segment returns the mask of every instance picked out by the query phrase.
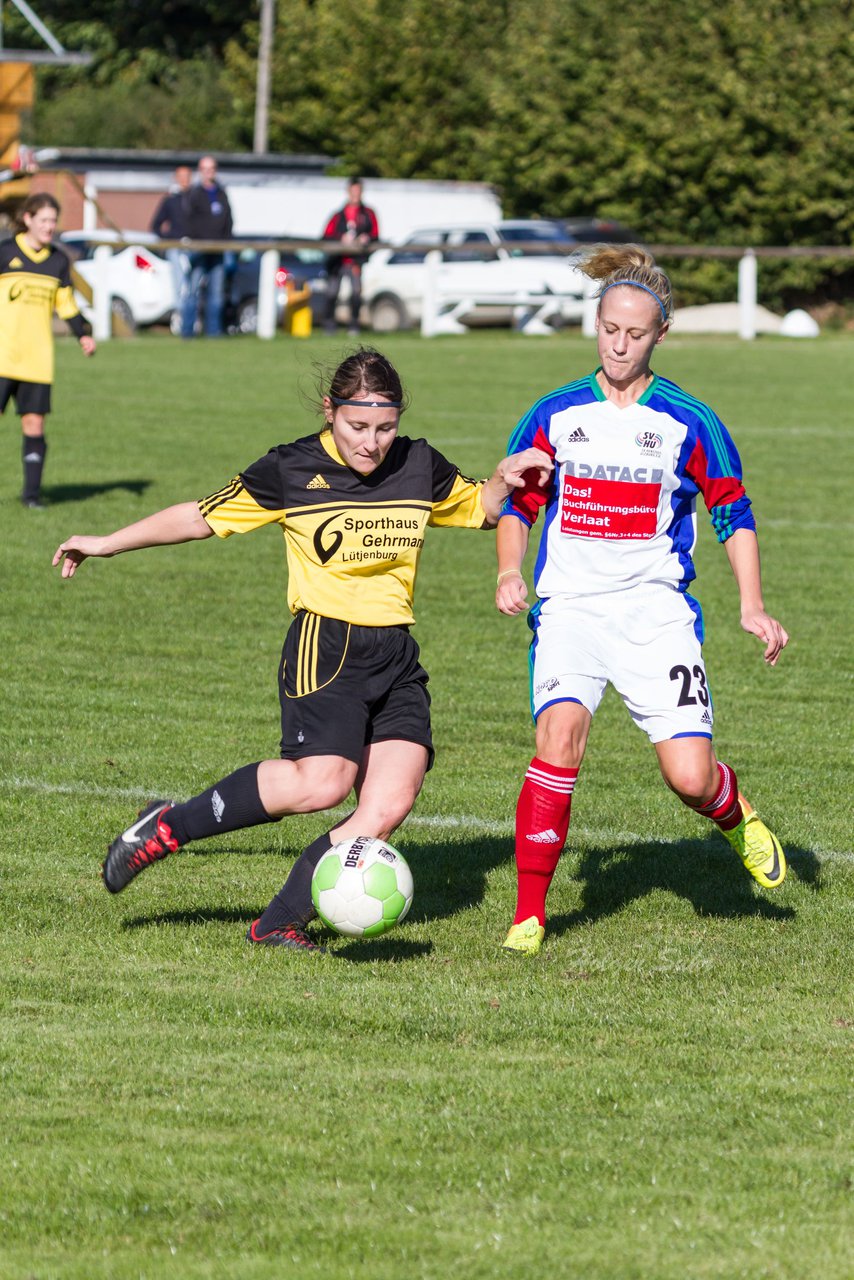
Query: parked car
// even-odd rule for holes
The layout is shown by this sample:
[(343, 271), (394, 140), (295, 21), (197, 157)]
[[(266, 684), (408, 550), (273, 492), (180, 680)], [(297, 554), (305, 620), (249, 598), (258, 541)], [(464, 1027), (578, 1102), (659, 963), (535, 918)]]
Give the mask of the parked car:
[(362, 282), (364, 303), (372, 329), (383, 332), (407, 328), (421, 321), (427, 276), (425, 257), (433, 247), (442, 253), (437, 285), (445, 294), (459, 290), (468, 295), (497, 299), (494, 307), (479, 306), (471, 322), (510, 324), (516, 309), (507, 299), (515, 294), (550, 293), (562, 298), (555, 312), (559, 324), (580, 320), (586, 281), (572, 261), (573, 244), (558, 223), (548, 220), (510, 220), (492, 224), (423, 229), (412, 233), (396, 250), (377, 250), (364, 265)]
[[(181, 332), (171, 264), (149, 246), (159, 238), (146, 231), (81, 231), (62, 232), (59, 240), (78, 272), (90, 286), (94, 283), (96, 267), (93, 254), (101, 244), (116, 245), (122, 241), (131, 241), (126, 247), (115, 251), (110, 260), (110, 282), (113, 312), (121, 317), (130, 330), (159, 323), (170, 323), (174, 332)], [(306, 282), (311, 286), (310, 303), (315, 321), (320, 322), (325, 314), (327, 285), (327, 256), (321, 249), (306, 248), (281, 252), (276, 281), (278, 320), (282, 319), (289, 288), (301, 289)], [(254, 333), (257, 329), (257, 305), (261, 250), (248, 246), (237, 252), (233, 268), (228, 275), (225, 294), (224, 325), (230, 333)], [(92, 321), (92, 305), (78, 293), (77, 300), (84, 317)]]
[(642, 239), (631, 229), (616, 221), (591, 218), (582, 219), (563, 219), (555, 220), (567, 238), (574, 244), (605, 243), (642, 243)]
[[(139, 327), (168, 321), (176, 302), (171, 265), (149, 246), (158, 238), (147, 232), (139, 231), (75, 230), (62, 232), (58, 238), (59, 245), (64, 248), (80, 276), (91, 286), (95, 281), (96, 264), (94, 260), (95, 250), (102, 245), (116, 245), (122, 241), (128, 241), (127, 247), (115, 250), (110, 259), (109, 274), (113, 313), (121, 318), (131, 331)], [(91, 322), (93, 310), (89, 301), (77, 292), (76, 299), (83, 316)]]
[[(276, 277), (277, 324), (281, 325), (290, 289), (302, 289), (307, 283), (311, 291), (309, 300), (314, 325), (322, 324), (325, 315), (328, 286), (327, 256), (322, 249), (302, 248), (280, 252), (280, 262)], [(226, 283), (224, 325), (228, 333), (253, 333), (257, 331), (258, 311), (258, 292), (262, 251), (251, 246), (238, 251), (233, 269), (228, 274)]]
[(498, 257), (563, 256), (571, 252), (574, 240), (568, 236), (560, 223), (551, 219), (518, 219), (502, 221), (491, 227), (469, 230), (466, 243), (473, 243), (475, 236), (480, 240), (480, 232), (485, 231)]

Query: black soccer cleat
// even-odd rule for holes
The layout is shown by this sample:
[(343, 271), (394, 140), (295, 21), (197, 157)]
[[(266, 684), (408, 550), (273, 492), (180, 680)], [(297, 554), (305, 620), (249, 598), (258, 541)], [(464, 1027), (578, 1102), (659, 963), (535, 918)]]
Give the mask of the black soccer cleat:
[(179, 847), (162, 815), (172, 807), (172, 801), (157, 800), (140, 812), (137, 821), (110, 844), (107, 856), (102, 866), (102, 878), (108, 891), (115, 894), (121, 891), (143, 870), (152, 863), (165, 857)]
[(256, 935), (256, 927), (259, 923), (260, 917), (251, 924), (246, 936), (247, 941), (257, 945), (286, 948), (298, 951), (320, 954), (327, 954), (327, 949), (316, 942), (300, 927), (296, 925), (291, 925), (271, 930), (268, 934)]

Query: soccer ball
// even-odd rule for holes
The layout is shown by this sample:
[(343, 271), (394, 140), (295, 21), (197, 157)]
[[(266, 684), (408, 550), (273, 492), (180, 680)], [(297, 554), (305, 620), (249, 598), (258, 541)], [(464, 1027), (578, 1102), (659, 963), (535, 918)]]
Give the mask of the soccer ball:
[(405, 917), (412, 903), (414, 888), (411, 871), (403, 855), (387, 843), (375, 838), (361, 836), (339, 842), (323, 855), (313, 873), (311, 888), (312, 900), (320, 918), (328, 927), (345, 936), (377, 937), (388, 931)]

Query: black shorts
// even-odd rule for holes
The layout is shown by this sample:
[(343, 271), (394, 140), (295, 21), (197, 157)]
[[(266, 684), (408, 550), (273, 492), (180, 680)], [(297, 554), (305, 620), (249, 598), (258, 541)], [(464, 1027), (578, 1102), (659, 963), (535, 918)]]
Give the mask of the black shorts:
[(0, 413), (4, 412), (10, 399), (14, 397), (18, 415), (31, 414), (47, 415), (51, 410), (51, 385), (6, 378), (0, 378)]
[(281, 757), (292, 760), (315, 755), (338, 755), (359, 764), (366, 745), (385, 740), (412, 741), (428, 748), (428, 769), (434, 758), (429, 711), (428, 675), (420, 663), (419, 648), (406, 627), (379, 627), (359, 626), (301, 611), (293, 621), (285, 640), (279, 674), (282, 728)]

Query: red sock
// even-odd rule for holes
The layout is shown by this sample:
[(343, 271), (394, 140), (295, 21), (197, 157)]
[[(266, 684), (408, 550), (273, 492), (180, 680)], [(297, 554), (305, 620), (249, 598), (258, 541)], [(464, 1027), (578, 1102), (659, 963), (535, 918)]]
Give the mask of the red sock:
[(517, 805), (515, 850), (518, 882), (515, 924), (535, 916), (541, 925), (545, 923), (545, 899), (566, 839), (570, 817), (571, 801), (578, 770), (555, 766), (534, 758), (526, 774)]
[(693, 806), (698, 813), (709, 818), (722, 830), (730, 830), (737, 826), (744, 816), (740, 801), (736, 776), (733, 769), (728, 765), (718, 762), (720, 778), (720, 786), (712, 800), (701, 806)]

